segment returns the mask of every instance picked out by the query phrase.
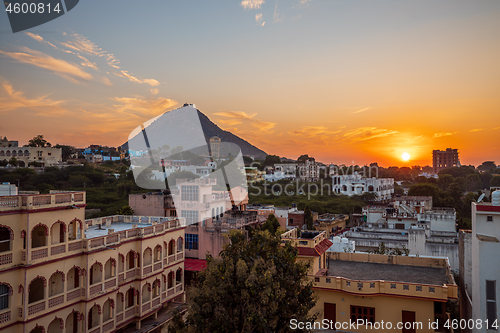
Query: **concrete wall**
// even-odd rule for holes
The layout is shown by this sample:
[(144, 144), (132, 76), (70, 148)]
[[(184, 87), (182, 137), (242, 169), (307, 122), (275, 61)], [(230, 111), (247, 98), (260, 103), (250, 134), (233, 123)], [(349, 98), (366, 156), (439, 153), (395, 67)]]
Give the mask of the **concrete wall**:
[(134, 194), (129, 194), (129, 206), (134, 210), (134, 215), (147, 216), (165, 216), (164, 207), (164, 195)]

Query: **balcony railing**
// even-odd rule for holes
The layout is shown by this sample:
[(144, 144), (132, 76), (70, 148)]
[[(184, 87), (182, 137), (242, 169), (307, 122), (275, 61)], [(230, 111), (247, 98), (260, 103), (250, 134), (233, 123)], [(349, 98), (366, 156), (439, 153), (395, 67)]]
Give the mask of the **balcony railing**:
[(6, 323), (10, 321), (11, 319), (11, 310), (0, 313), (0, 324)]
[(39, 248), (36, 250), (32, 250), (31, 253), (31, 260), (35, 260), (43, 258), (46, 258), (48, 255), (48, 247), (42, 247), (44, 248)]
[(72, 290), (67, 293), (66, 301), (70, 301), (81, 297), (83, 289), (84, 288), (79, 288)]
[(66, 245), (64, 244), (60, 245), (54, 246), (51, 247), (51, 255), (55, 255), (63, 253), (67, 252), (66, 251)]
[(27, 210), (45, 208), (70, 206), (78, 204), (85, 204), (85, 192), (68, 192), (64, 193), (57, 193), (34, 195), (24, 195), (4, 196), (0, 197), (0, 211), (21, 210)]
[(112, 330), (114, 327), (114, 319), (111, 319), (107, 321), (108, 322), (103, 323), (102, 328), (102, 332), (106, 332)]
[(48, 303), (48, 307), (51, 308), (59, 305), (64, 303), (64, 294), (60, 294), (62, 295), (55, 296), (51, 298), (49, 298)]
[(97, 283), (99, 284), (94, 285), (89, 288), (89, 296), (92, 295), (93, 295), (101, 291), (102, 291), (102, 283)]
[(106, 290), (107, 290), (116, 286), (116, 277), (113, 277), (105, 281), (104, 288)]
[(28, 307), (28, 316), (31, 316), (35, 314), (45, 310), (46, 308), (46, 301), (44, 300), (42, 300), (35, 303), (30, 304)]

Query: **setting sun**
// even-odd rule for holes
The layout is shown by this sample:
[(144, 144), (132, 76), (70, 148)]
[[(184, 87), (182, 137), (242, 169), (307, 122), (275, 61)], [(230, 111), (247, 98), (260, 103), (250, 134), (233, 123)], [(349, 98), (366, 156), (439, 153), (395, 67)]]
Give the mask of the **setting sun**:
[(409, 153), (405, 152), (404, 152), (401, 157), (404, 161), (408, 161), (410, 158), (411, 157)]

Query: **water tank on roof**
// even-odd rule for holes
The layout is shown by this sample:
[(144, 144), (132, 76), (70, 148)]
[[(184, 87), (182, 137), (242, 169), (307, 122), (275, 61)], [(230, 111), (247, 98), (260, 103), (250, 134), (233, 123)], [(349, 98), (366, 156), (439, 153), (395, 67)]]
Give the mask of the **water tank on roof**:
[(492, 205), (496, 206), (500, 206), (500, 190), (499, 190), (492, 192)]
[(341, 237), (337, 236), (336, 235), (333, 239), (333, 243), (340, 243), (341, 241)]

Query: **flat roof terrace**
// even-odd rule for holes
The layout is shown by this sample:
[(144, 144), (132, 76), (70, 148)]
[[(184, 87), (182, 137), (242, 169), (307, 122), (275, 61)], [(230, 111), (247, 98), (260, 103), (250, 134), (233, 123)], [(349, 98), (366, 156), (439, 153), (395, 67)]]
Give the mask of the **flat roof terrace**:
[(114, 232), (118, 232), (135, 228), (143, 228), (147, 227), (152, 226), (152, 224), (138, 223), (134, 224), (126, 222), (112, 222), (110, 226), (93, 225), (88, 228), (85, 232), (86, 238), (90, 239), (98, 237), (107, 236), (110, 229)]
[(353, 280), (358, 280), (371, 281), (380, 280), (398, 282), (403, 282), (420, 284), (439, 285), (443, 285), (448, 283), (448, 277), (446, 268), (441, 267), (408, 266), (399, 264), (379, 263), (339, 260), (329, 259), (327, 276), (332, 276), (341, 277)]

